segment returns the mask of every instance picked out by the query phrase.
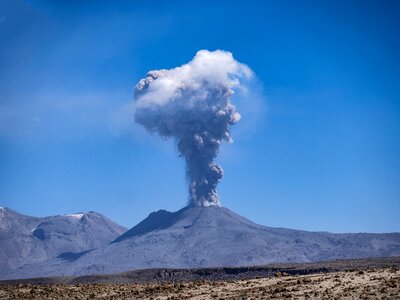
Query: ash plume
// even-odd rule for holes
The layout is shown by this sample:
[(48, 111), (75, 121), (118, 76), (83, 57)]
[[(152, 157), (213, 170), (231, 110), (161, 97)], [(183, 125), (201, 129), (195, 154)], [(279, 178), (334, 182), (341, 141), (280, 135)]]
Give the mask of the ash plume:
[(223, 175), (223, 169), (215, 161), (222, 139), (231, 143), (230, 126), (240, 121), (240, 115), (231, 101), (235, 89), (243, 88), (242, 80), (252, 76), (252, 72), (247, 66), (236, 61), (230, 52), (218, 50), (214, 51), (200, 50), (190, 62), (179, 67), (167, 70), (157, 70), (151, 71), (136, 85), (134, 106), (135, 110), (135, 122), (145, 127), (148, 131), (157, 133), (162, 137), (175, 139), (180, 153), (186, 160), (186, 173), (189, 183), (189, 206), (199, 206), (220, 205), (216, 188)]

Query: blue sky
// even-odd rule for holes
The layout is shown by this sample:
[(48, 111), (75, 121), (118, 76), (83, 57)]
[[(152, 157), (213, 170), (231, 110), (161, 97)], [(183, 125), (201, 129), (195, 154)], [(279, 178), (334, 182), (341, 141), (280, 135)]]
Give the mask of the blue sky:
[(248, 65), (256, 73), (258, 82), (253, 98), (240, 100), (239, 108), (243, 118), (233, 129), (234, 144), (223, 144), (218, 161), (226, 171), (218, 190), (223, 205), (258, 223), (270, 226), (339, 232), (373, 232), (400, 231), (400, 17), (399, 1), (92, 1), (32, 1), (4, 0), (0, 5), (0, 206), (6, 206), (25, 214), (40, 216), (95, 210), (128, 227), (133, 226), (151, 212), (162, 208), (172, 211), (182, 208), (187, 200), (183, 160), (179, 158), (173, 142), (145, 134), (133, 121), (127, 108), (132, 103), (134, 86), (149, 70), (174, 67), (186, 63), (201, 49), (231, 51), (237, 60)]

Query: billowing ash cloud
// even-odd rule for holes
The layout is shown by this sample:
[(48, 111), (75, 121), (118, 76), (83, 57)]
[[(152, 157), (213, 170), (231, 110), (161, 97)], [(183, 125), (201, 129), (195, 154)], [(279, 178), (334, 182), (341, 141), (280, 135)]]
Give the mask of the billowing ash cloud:
[(241, 87), (241, 79), (250, 78), (253, 73), (247, 66), (236, 61), (230, 52), (218, 50), (214, 51), (200, 50), (190, 62), (174, 69), (150, 71), (145, 78), (140, 80), (136, 87), (135, 94), (135, 121), (151, 132), (155, 132), (164, 137), (175, 139), (180, 153), (185, 158), (189, 183), (189, 205), (198, 206), (220, 205), (216, 189), (217, 185), (223, 174), (223, 169), (214, 160), (217, 155), (222, 139), (231, 142), (230, 127), (240, 120), (240, 115), (231, 101), (234, 90)]

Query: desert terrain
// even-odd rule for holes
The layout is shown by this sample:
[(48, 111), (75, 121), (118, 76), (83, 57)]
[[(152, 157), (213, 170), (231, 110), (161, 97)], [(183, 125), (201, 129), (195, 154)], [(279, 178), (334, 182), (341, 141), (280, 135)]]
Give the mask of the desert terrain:
[(161, 299), (286, 299), (400, 299), (400, 258), (386, 258), (381, 259), (348, 260), (320, 263), (240, 268), (224, 268), (189, 270), (143, 270), (111, 275), (72, 277), (44, 278), (15, 281), (4, 281), (0, 283), (0, 299)]

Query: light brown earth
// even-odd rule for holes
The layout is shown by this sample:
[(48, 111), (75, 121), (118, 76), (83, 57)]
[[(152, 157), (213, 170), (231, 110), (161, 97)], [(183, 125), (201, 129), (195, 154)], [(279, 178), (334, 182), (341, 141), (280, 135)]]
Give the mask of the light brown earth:
[(396, 268), (381, 268), (377, 269), (345, 271), (307, 275), (290, 275), (280, 272), (271, 277), (248, 279), (220, 280), (213, 281), (205, 280), (200, 280), (189, 282), (114, 284), (62, 284), (42, 285), (20, 284), (0, 286), (0, 299), (299, 299), (400, 299), (400, 270)]

